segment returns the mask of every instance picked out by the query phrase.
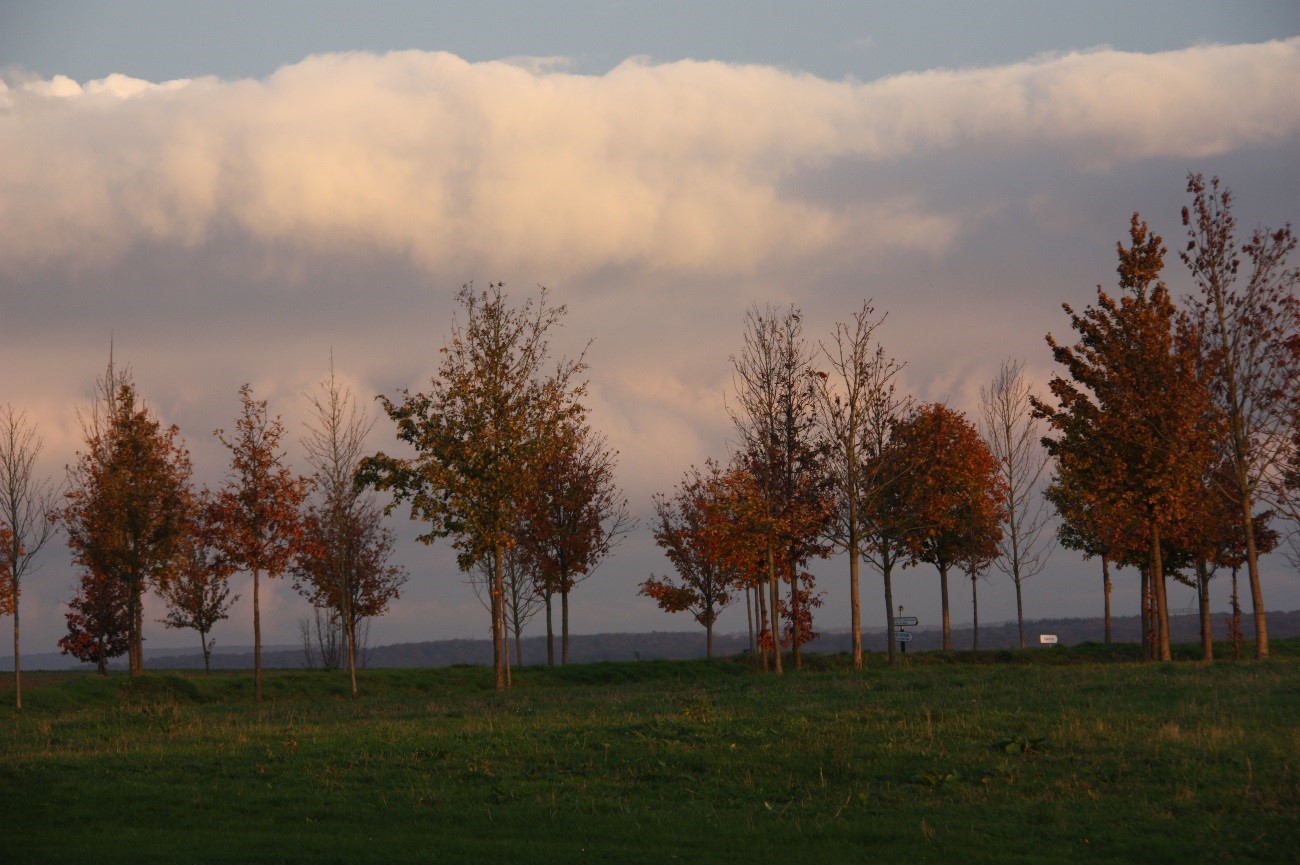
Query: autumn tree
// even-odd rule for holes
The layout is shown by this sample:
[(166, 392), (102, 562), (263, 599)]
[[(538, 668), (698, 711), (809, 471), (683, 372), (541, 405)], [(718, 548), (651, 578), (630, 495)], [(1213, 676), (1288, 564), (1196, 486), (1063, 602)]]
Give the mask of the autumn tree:
[(52, 517), (56, 512), (57, 498), (52, 480), (37, 475), (36, 464), (44, 445), (33, 424), (24, 413), (7, 404), (0, 411), (0, 529), (5, 533), (0, 539), (0, 615), (9, 614), (13, 617), (15, 707), (22, 710), (20, 631), (20, 604), (23, 577), (35, 570), (32, 562), (54, 532)]
[[(813, 354), (802, 333), (802, 313), (793, 307), (783, 310), (755, 307), (747, 311), (742, 352), (733, 359), (736, 399), (732, 414), (740, 439), (739, 456), (755, 480), (766, 534), (765, 549), (773, 624), (781, 605), (777, 588), (782, 580), (788, 583), (793, 666), (797, 670), (801, 665), (801, 646), (809, 636), (802, 633), (808, 617), (802, 607), (813, 586), (802, 568), (811, 557), (828, 555), (829, 548), (822, 539), (833, 506), (824, 450), (817, 438)], [(781, 654), (774, 640), (773, 665), (776, 672), (782, 672)]]
[(193, 629), (199, 636), (206, 671), (210, 673), (210, 657), (215, 640), (208, 637), (216, 623), (228, 619), (229, 610), (239, 596), (232, 596), (228, 580), (232, 572), (229, 561), (216, 545), (215, 533), (206, 523), (213, 511), (209, 502), (202, 501), (195, 508), (185, 543), (185, 551), (172, 577), (160, 586), (160, 593), (167, 606), (166, 615), (159, 621), (170, 629)]
[(1169, 660), (1168, 616), (1163, 561), (1163, 537), (1184, 515), (1189, 496), (1213, 455), (1214, 419), (1200, 357), (1199, 333), (1190, 318), (1178, 314), (1160, 277), (1165, 247), (1135, 213), (1130, 224), (1130, 245), (1117, 244), (1119, 283), (1123, 293), (1117, 300), (1098, 287), (1096, 305), (1077, 315), (1067, 303), (1064, 307), (1079, 338), (1075, 346), (1060, 345), (1049, 333), (1047, 341), (1067, 377), (1055, 375), (1049, 383), (1056, 405), (1033, 399), (1035, 409), (1059, 436), (1043, 440), (1063, 471), (1087, 482), (1087, 493), (1119, 523), (1138, 524), (1145, 539), (1145, 553), (1132, 547), (1126, 552), (1147, 576), (1155, 612), (1157, 655)]
[(826, 447), (828, 472), (832, 482), (834, 505), (828, 525), (828, 536), (835, 547), (845, 552), (849, 558), (850, 616), (854, 668), (862, 668), (861, 610), (859, 564), (868, 554), (864, 522), (864, 502), (879, 495), (892, 478), (882, 473), (887, 464), (877, 459), (881, 438), (874, 435), (873, 412), (893, 400), (894, 382), (903, 365), (888, 357), (874, 335), (884, 320), (868, 301), (853, 315), (851, 325), (837, 324), (831, 345), (821, 345), (821, 353), (830, 370), (814, 378), (816, 412), (819, 434)]
[(1231, 192), (1214, 177), (1207, 183), (1202, 175), (1189, 173), (1187, 188), (1193, 202), (1181, 212), (1189, 241), (1179, 257), (1190, 270), (1200, 294), (1188, 299), (1214, 365), (1212, 394), (1226, 421), (1224, 429), (1232, 470), (1227, 479), (1246, 544), (1246, 564), (1254, 611), (1257, 658), (1269, 657), (1268, 631), (1258, 563), (1259, 551), (1253, 528), (1257, 500), (1275, 487), (1288, 454), (1290, 422), (1300, 408), (1300, 299), (1296, 294), (1300, 271), (1287, 265), (1297, 243), (1289, 223), (1277, 231), (1258, 227), (1244, 243), (1238, 244)]
[(496, 688), (506, 688), (504, 556), (520, 518), (522, 505), (536, 490), (540, 465), (551, 447), (551, 434), (579, 415), (586, 384), (577, 380), (586, 367), (583, 359), (561, 360), (551, 368), (548, 334), (563, 318), (566, 308), (550, 306), (545, 288), (538, 299), (513, 307), (500, 282), (481, 292), (466, 284), (456, 296), (465, 321), (456, 320), (428, 394), (402, 390), (398, 398), (380, 397), (383, 407), (397, 427), (397, 438), (416, 451), (413, 457), (393, 457), (382, 452), (362, 460), (359, 480), (394, 495), (390, 507), (409, 502), (411, 518), (426, 521), (429, 530), (418, 537), (424, 543), (451, 536), (464, 572), (485, 556), (491, 558), (492, 629)]
[(1016, 597), (1019, 645), (1025, 648), (1023, 583), (1042, 572), (1054, 546), (1052, 535), (1046, 531), (1051, 514), (1048, 504), (1039, 492), (1049, 464), (1049, 457), (1042, 445), (1039, 419), (1032, 416), (1031, 393), (1022, 361), (1005, 360), (989, 386), (981, 388), (982, 430), (987, 445), (996, 462), (1006, 497), (1005, 515), (996, 566), (1013, 581)]
[(180, 442), (177, 427), (164, 427), (138, 399), (128, 373), (117, 372), (111, 363), (98, 385), (98, 396), (90, 411), (82, 416), (86, 448), (68, 470), (68, 493), (59, 517), (75, 562), (84, 570), (83, 590), (96, 610), (106, 609), (104, 599), (116, 597), (116, 589), (100, 589), (98, 582), (120, 582), (126, 595), (129, 669), (133, 677), (143, 672), (143, 595), (149, 586), (166, 583), (182, 560), (192, 504), (189, 455)]
[(522, 502), (515, 541), (532, 566), (538, 586), (544, 597), (547, 621), (548, 661), (553, 660), (552, 598), (559, 595), (561, 610), (561, 664), (569, 663), (569, 596), (576, 585), (591, 573), (635, 524), (614, 478), (616, 455), (604, 439), (586, 424), (581, 411), (553, 430), (546, 447), (542, 449), (536, 469), (540, 472), (533, 493)]
[(251, 573), (253, 578), (254, 667), (255, 702), (262, 703), (261, 629), (260, 620), (260, 578), (263, 573), (269, 578), (279, 577), (291, 566), (301, 535), (300, 507), (306, 497), (306, 482), (291, 471), (285, 463), (280, 444), (285, 431), (279, 417), (267, 418), (267, 401), (254, 399), (251, 386), (245, 383), (239, 390), (242, 408), (232, 435), (219, 428), (214, 433), (232, 455), (224, 486), (215, 496), (213, 522), (218, 542), (233, 569)]
[(68, 633), (58, 641), (62, 654), (70, 655), (85, 663), (94, 663), (100, 675), (107, 675), (107, 661), (129, 652), (132, 642), (132, 617), (129, 610), (130, 586), (124, 581), (84, 568), (81, 572), (77, 594), (68, 604), (66, 616)]
[[(1085, 559), (1099, 558), (1102, 571), (1104, 644), (1112, 643), (1112, 619), (1111, 598), (1113, 587), (1111, 567), (1117, 560), (1120, 549), (1116, 540), (1116, 515), (1111, 503), (1096, 496), (1089, 480), (1091, 472), (1081, 454), (1065, 463), (1058, 462), (1044, 493), (1045, 499), (1052, 504), (1059, 517), (1056, 536), (1061, 546), (1081, 553)], [(1076, 438), (1076, 446), (1082, 447)]]
[(892, 437), (912, 471), (909, 493), (910, 507), (916, 515), (916, 529), (908, 537), (910, 563), (931, 563), (939, 573), (941, 590), (943, 650), (952, 650), (948, 577), (950, 569), (968, 563), (976, 574), (997, 555), (1005, 509), (1005, 491), (996, 460), (974, 426), (962, 414), (939, 403), (921, 407), (895, 429)]
[(302, 516), (300, 537), (291, 567), (296, 586), (316, 607), (332, 610), (340, 622), (353, 697), (357, 695), (358, 626), (362, 621), (382, 614), (407, 580), (405, 569), (391, 563), (395, 539), (386, 525), (375, 496), (353, 481), (363, 455), (365, 440), (375, 419), (358, 408), (352, 392), (337, 379), (331, 356), (328, 378), (321, 382), (317, 392), (308, 396), (315, 416), (301, 442), (313, 473), (309, 479), (310, 497)]
[(641, 584), (639, 594), (653, 599), (666, 612), (689, 612), (706, 631), (706, 657), (713, 658), (713, 629), (719, 613), (736, 600), (757, 561), (745, 544), (743, 516), (731, 506), (735, 501), (725, 471), (710, 459), (702, 470), (691, 466), (670, 498), (658, 493), (654, 498), (655, 516), (653, 535), (676, 571), (677, 578), (651, 576)]

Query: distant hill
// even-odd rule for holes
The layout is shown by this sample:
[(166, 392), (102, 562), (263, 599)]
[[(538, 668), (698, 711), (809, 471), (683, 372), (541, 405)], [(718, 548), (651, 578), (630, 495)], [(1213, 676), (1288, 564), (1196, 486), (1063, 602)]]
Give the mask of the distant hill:
[[(703, 630), (638, 633), (615, 633), (572, 635), (570, 641), (571, 663), (642, 659), (682, 659), (703, 657), (706, 651)], [(490, 640), (461, 639), (387, 645), (370, 648), (366, 666), (381, 668), (449, 666), (459, 664), (490, 665), (492, 657)], [(1026, 645), (1038, 646), (1040, 634), (1054, 634), (1062, 646), (1104, 640), (1102, 619), (1061, 618), (1026, 621)], [(201, 669), (202, 654), (169, 649), (146, 651), (146, 669)], [(1019, 645), (1015, 621), (982, 625), (979, 633), (981, 649), (1010, 648)], [(263, 666), (270, 668), (303, 668), (307, 665), (302, 647), (278, 645), (263, 648)], [(252, 647), (219, 648), (212, 657), (214, 669), (252, 669)], [(36, 653), (24, 656), (24, 670), (91, 668), (58, 653)], [(1300, 610), (1269, 613), (1270, 636), (1277, 638), (1300, 637)], [(826, 654), (849, 651), (851, 643), (849, 631), (829, 631), (807, 646), (806, 651)], [(1199, 641), (1199, 620), (1195, 614), (1171, 616), (1171, 637), (1174, 642), (1193, 643)], [(935, 650), (941, 647), (941, 631), (925, 622), (919, 627), (909, 629), (914, 635), (909, 651)], [(1113, 638), (1117, 642), (1136, 642), (1141, 638), (1138, 617), (1129, 616), (1112, 619)], [(747, 634), (714, 635), (716, 655), (739, 654), (748, 648)], [(546, 664), (545, 637), (528, 637), (523, 640), (524, 665)], [(885, 633), (878, 629), (863, 632), (864, 649), (875, 652), (886, 650)], [(973, 643), (970, 625), (952, 629), (955, 649), (970, 649)], [(1227, 613), (1214, 613), (1213, 622), (1216, 639), (1223, 639)], [(1247, 640), (1253, 640), (1253, 618), (1243, 615), (1243, 628)], [(12, 656), (0, 659), (0, 670), (12, 670)], [(119, 659), (111, 667), (124, 668), (124, 659)], [(557, 635), (556, 650), (558, 663), (559, 643)]]

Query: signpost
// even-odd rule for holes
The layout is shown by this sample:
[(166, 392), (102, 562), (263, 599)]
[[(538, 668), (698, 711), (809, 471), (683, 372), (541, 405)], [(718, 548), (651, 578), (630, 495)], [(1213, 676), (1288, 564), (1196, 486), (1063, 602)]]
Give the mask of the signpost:
[(919, 625), (917, 617), (907, 616), (903, 616), (904, 608), (901, 604), (898, 609), (899, 615), (893, 618), (893, 626), (895, 634), (895, 638), (899, 644), (900, 650), (903, 654), (906, 654), (906, 644), (913, 640), (913, 634), (909, 632), (901, 630), (902, 627), (910, 627)]
[(1040, 644), (1045, 645), (1055, 645), (1058, 643), (1058, 639), (1057, 635), (1051, 634), (1040, 634)]

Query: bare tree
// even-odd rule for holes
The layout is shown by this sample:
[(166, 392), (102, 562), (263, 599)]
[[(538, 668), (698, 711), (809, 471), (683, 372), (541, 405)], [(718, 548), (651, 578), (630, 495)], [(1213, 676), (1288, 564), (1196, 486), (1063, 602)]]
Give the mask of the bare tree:
[(22, 709), (19, 606), (22, 578), (33, 570), (33, 560), (54, 532), (54, 524), (50, 518), (56, 507), (57, 492), (52, 480), (36, 475), (36, 463), (44, 444), (25, 413), (7, 404), (0, 411), (0, 526), (9, 530), (2, 551), (8, 584), (3, 590), (2, 606), (7, 607), (13, 618), (15, 706)]
[(1021, 360), (1004, 360), (990, 385), (981, 388), (982, 432), (995, 459), (1006, 490), (1006, 514), (996, 567), (1013, 580), (1016, 597), (1020, 648), (1025, 648), (1023, 582), (1041, 573), (1055, 546), (1054, 536), (1046, 530), (1052, 511), (1039, 489), (1051, 457), (1041, 445), (1041, 422), (1032, 415), (1031, 392)]
[(374, 425), (374, 417), (358, 408), (353, 394), (336, 377), (331, 351), (328, 377), (320, 383), (318, 393), (307, 395), (316, 416), (301, 441), (313, 473), (310, 479), (311, 501), (303, 516), (303, 533), (293, 566), (296, 587), (310, 598), (315, 606), (331, 609), (342, 631), (343, 649), (354, 698), (357, 694), (358, 626), (362, 620), (382, 614), (407, 579), (404, 569), (390, 564), (394, 541), (373, 494), (354, 484), (354, 476), (362, 458), (365, 438)]
[(801, 645), (808, 635), (802, 633), (811, 576), (800, 572), (811, 555), (825, 556), (829, 549), (821, 540), (831, 509), (824, 455), (816, 439), (813, 354), (802, 334), (802, 314), (792, 306), (782, 311), (770, 306), (765, 309), (755, 307), (748, 311), (741, 355), (733, 358), (737, 406), (731, 413), (741, 441), (741, 456), (760, 490), (761, 519), (766, 525), (765, 551), (771, 600), (773, 665), (777, 674), (782, 672), (778, 587), (782, 578), (790, 584), (789, 618), (794, 669), (801, 667)]
[(887, 356), (875, 337), (875, 330), (885, 321), (885, 313), (878, 316), (868, 300), (853, 316), (851, 325), (837, 323), (832, 346), (822, 345), (820, 350), (831, 371), (817, 376), (815, 389), (818, 425), (828, 453), (828, 468), (834, 485), (835, 505), (829, 531), (830, 541), (849, 556), (850, 601), (853, 667), (862, 668), (861, 609), (859, 582), (859, 562), (866, 557), (862, 520), (864, 499), (876, 495), (883, 480), (881, 462), (867, 460), (873, 452), (872, 428), (869, 419), (874, 406), (889, 399), (894, 381), (904, 366)]
[[(1246, 243), (1238, 247), (1231, 192), (1214, 178), (1207, 184), (1202, 175), (1189, 173), (1187, 189), (1194, 201), (1181, 212), (1189, 243), (1179, 256), (1192, 273), (1201, 294), (1189, 299), (1208, 350), (1207, 355), (1216, 359), (1214, 398), (1227, 420), (1227, 437), (1233, 468), (1231, 494), (1235, 500), (1246, 543), (1246, 563), (1254, 611), (1257, 658), (1269, 655), (1267, 622), (1258, 566), (1259, 550), (1253, 527), (1255, 500), (1278, 488), (1278, 478), (1291, 445), (1288, 438), (1289, 424), (1300, 409), (1300, 300), (1294, 291), (1300, 282), (1300, 270), (1288, 267), (1287, 259), (1297, 246), (1289, 223), (1279, 230), (1257, 228)], [(1237, 282), (1243, 253), (1250, 263), (1244, 285)]]

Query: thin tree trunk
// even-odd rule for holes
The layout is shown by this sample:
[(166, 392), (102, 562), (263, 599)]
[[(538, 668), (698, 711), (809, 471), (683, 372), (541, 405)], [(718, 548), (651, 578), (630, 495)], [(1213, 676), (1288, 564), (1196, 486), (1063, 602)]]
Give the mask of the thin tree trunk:
[(1101, 558), (1103, 578), (1104, 610), (1104, 643), (1109, 645), (1112, 641), (1111, 610), (1111, 598), (1112, 584), (1109, 569), (1109, 559), (1104, 554)]
[(1205, 661), (1213, 661), (1213, 645), (1210, 606), (1209, 586), (1210, 576), (1207, 562), (1203, 558), (1196, 561), (1198, 599), (1203, 655)]
[(253, 571), (253, 604), (255, 649), (254, 653), (255, 669), (255, 703), (260, 705), (263, 699), (261, 651), (260, 606), (259, 592), (260, 572), (256, 567)]
[(210, 674), (210, 651), (207, 640), (206, 631), (200, 630), (201, 649), (202, 649), (205, 668), (205, 674)]
[(1251, 510), (1253, 505), (1249, 492), (1243, 489), (1242, 500), (1242, 515), (1247, 553), (1247, 564), (1254, 616), (1256, 637), (1256, 658), (1266, 660), (1269, 656), (1269, 644), (1266, 611), (1263, 600), (1258, 564), (1258, 553)]
[(849, 537), (851, 626), (853, 667), (860, 670), (863, 666), (863, 655), (861, 625), (861, 610), (859, 580), (859, 572), (860, 566), (858, 548), (858, 537), (854, 527), (857, 518), (855, 502), (850, 500), (850, 528)]
[(896, 664), (897, 650), (895, 636), (894, 612), (891, 573), (892, 565), (886, 554), (882, 554), (881, 560), (882, 564), (881, 568), (884, 587), (885, 608), (886, 612), (887, 658), (888, 664), (892, 665)]
[(1152, 591), (1150, 577), (1150, 567), (1146, 566), (1140, 569), (1141, 626), (1142, 630), (1142, 656), (1144, 660), (1152, 660), (1153, 630), (1152, 607)]
[(800, 620), (799, 575), (796, 560), (791, 556), (788, 565), (790, 573), (791, 615), (792, 641), (793, 670), (797, 671), (801, 670), (801, 643)]
[(1156, 597), (1157, 632), (1158, 636), (1159, 660), (1163, 662), (1171, 660), (1170, 642), (1168, 631), (1168, 617), (1167, 596), (1162, 564), (1159, 524), (1152, 520), (1152, 548), (1151, 552), (1153, 564), (1152, 573)]
[(938, 566), (941, 584), (943, 651), (948, 652), (952, 651), (948, 581), (947, 564)]
[(1023, 598), (1022, 593), (1022, 582), (1018, 574), (1014, 581), (1016, 598), (1019, 636), (1019, 647), (1022, 649), (1026, 648), (1024, 625)]
[(749, 646), (751, 654), (755, 653), (756, 646), (755, 641), (755, 627), (753, 614), (752, 591), (752, 587), (745, 586), (744, 591), (749, 641)]
[(782, 655), (780, 641), (779, 592), (775, 564), (775, 552), (770, 542), (767, 548), (767, 560), (770, 588), (771, 638), (773, 657), (773, 672), (779, 675), (783, 674)]
[(503, 604), (503, 548), (501, 543), (494, 544), (491, 595), (492, 629), (494, 664), (494, 683), (496, 690), (501, 691), (507, 688), (502, 610)]
[(561, 661), (561, 665), (568, 665), (570, 660), (569, 617), (569, 592), (567, 588), (562, 588), (561, 593), (561, 620), (562, 640), (561, 644), (562, 648)]
[(714, 645), (713, 636), (713, 628), (712, 621), (709, 621), (706, 625), (706, 659), (711, 660), (713, 657), (713, 649)]
[[(978, 650), (979, 646), (979, 626), (978, 609), (977, 586), (977, 575), (971, 574), (972, 592), (973, 618), (972, 650)], [(1022, 633), (1021, 642), (1021, 648), (1024, 647)], [(1017, 590), (1020, 588), (1017, 583)]]
[[(761, 640), (761, 634), (769, 629), (769, 617), (767, 607), (767, 583), (758, 583), (754, 588), (757, 601), (758, 634), (757, 639)], [(756, 653), (759, 658), (760, 671), (766, 672), (769, 668), (769, 658), (767, 649), (756, 645)]]
[[(352, 585), (346, 585), (343, 601), (344, 611), (345, 634), (347, 641), (347, 650), (352, 698), (356, 698), (358, 694), (356, 666), (356, 622), (353, 613), (351, 600), (352, 596)], [(344, 582), (350, 583), (350, 578)]]
[(13, 619), (14, 663), (15, 705), (17, 710), (22, 710), (22, 698), (19, 625), (19, 606), (18, 589), (15, 581), (14, 592)]
[(553, 592), (548, 589), (544, 594), (546, 621), (547, 665), (552, 667), (555, 665), (554, 648), (554, 639), (552, 605)]

